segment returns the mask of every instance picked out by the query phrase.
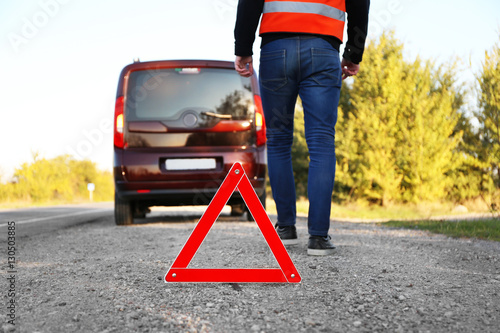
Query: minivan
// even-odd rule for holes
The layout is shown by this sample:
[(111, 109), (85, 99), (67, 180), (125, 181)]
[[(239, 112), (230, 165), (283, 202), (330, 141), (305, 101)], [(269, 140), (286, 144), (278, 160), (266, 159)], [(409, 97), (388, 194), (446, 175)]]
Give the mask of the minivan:
[[(115, 221), (117, 225), (131, 225), (135, 218), (144, 218), (151, 206), (207, 205), (215, 194), (234, 162), (241, 163), (255, 190), (264, 205), (266, 196), (266, 130), (258, 83), (255, 75), (249, 78), (240, 77), (234, 69), (234, 63), (229, 61), (197, 60), (169, 60), (146, 62), (137, 61), (123, 68), (118, 81), (114, 120), (114, 172), (115, 194)], [(237, 190), (228, 201), (233, 216), (242, 216), (247, 212), (248, 220), (253, 219)]]

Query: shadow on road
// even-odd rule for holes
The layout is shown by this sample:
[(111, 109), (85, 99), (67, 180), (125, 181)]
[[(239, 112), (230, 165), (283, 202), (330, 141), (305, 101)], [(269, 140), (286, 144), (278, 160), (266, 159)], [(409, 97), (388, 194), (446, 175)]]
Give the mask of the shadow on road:
[[(153, 207), (151, 213), (148, 213), (145, 218), (134, 218), (134, 225), (142, 225), (160, 223), (197, 223), (201, 218), (207, 207), (203, 207), (171, 208), (161, 208)], [(226, 207), (216, 221), (219, 222), (243, 222), (247, 221), (246, 213), (242, 216), (231, 216), (229, 211)]]

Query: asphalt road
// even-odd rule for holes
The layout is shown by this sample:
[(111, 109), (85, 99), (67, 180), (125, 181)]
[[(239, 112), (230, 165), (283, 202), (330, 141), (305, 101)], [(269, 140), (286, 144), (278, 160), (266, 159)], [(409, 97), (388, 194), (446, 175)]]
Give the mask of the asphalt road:
[[(205, 207), (167, 208), (157, 209), (133, 226), (119, 227), (114, 224), (112, 203), (96, 204), (0, 211), (1, 254), (0, 259), (0, 294), (3, 302), (0, 311), (0, 332), (121, 332), (416, 332), (497, 332), (500, 324), (500, 243), (450, 238), (418, 231), (386, 228), (373, 224), (332, 222), (331, 234), (338, 249), (334, 256), (312, 257), (306, 255), (307, 221), (301, 217), (297, 222), (300, 245), (287, 249), (302, 278), (301, 284), (255, 284), (165, 283), (163, 279), (203, 212)], [(195, 268), (276, 268), (276, 262), (255, 223), (230, 216), (226, 207), (189, 267)], [(4, 245), (10, 220), (16, 222), (16, 260), (11, 268)], [(15, 326), (6, 325), (9, 310), (3, 305), (15, 298)], [(14, 297), (8, 297), (9, 288), (15, 291)]]
[(14, 221), (16, 224), (16, 236), (20, 237), (31, 236), (60, 229), (74, 226), (84, 223), (89, 223), (98, 218), (105, 216), (111, 216), (113, 213), (113, 203), (95, 203), (93, 204), (69, 205), (50, 207), (41, 207), (21, 209), (4, 210), (0, 210), (0, 233), (4, 234), (7, 227), (8, 222)]

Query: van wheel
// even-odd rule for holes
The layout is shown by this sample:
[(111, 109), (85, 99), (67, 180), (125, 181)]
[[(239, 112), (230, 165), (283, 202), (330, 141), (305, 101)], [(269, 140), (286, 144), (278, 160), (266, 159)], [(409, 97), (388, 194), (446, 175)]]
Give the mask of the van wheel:
[(115, 221), (116, 225), (129, 225), (133, 224), (132, 205), (132, 203), (128, 201), (122, 199), (115, 193), (115, 209), (114, 213), (115, 217)]

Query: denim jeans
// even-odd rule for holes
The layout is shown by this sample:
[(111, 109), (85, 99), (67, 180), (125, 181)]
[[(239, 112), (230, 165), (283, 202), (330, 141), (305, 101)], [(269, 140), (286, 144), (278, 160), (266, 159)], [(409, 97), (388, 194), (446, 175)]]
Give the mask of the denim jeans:
[(294, 113), (297, 96), (301, 98), (304, 111), (305, 135), (310, 157), (307, 189), (309, 202), (308, 225), (309, 234), (315, 236), (327, 236), (330, 225), (331, 202), (335, 175), (335, 129), (341, 84), (341, 72), (339, 54), (326, 40), (312, 36), (297, 36), (273, 41), (263, 46), (261, 52), (259, 73), (261, 94), (267, 129), (267, 146), (269, 178), (278, 214), (278, 225), (283, 226), (296, 225), (296, 196), (291, 154), (291, 148), (293, 141)]

